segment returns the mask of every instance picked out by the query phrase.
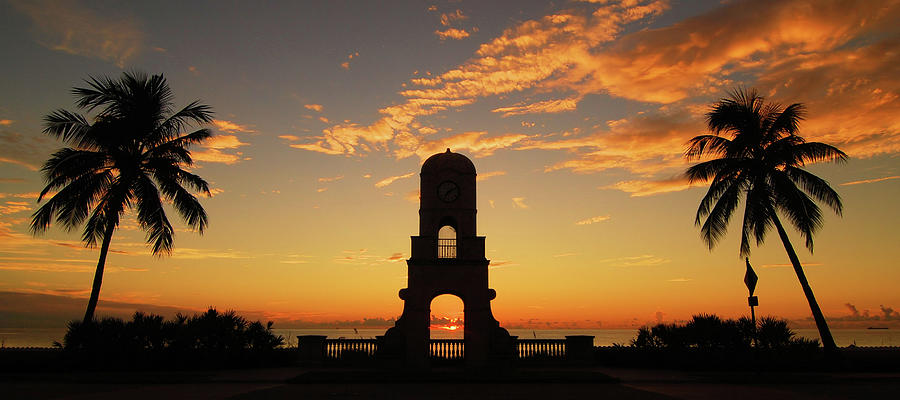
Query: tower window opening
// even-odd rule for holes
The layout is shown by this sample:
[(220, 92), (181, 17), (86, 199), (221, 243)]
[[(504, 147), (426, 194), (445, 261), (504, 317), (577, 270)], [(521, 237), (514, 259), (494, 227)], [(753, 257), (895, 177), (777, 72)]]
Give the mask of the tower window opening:
[(457, 245), (456, 247), (457, 235), (456, 231), (452, 226), (446, 225), (441, 227), (438, 233), (438, 258), (448, 259), (453, 258), (457, 258)]

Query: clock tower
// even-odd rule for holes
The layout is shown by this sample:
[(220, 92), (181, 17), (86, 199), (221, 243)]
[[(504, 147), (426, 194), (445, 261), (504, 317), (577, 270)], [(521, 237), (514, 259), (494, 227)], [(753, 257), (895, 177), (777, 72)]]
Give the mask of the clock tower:
[(484, 366), (493, 360), (507, 358), (513, 350), (513, 343), (507, 331), (499, 326), (491, 313), (490, 303), (497, 293), (488, 287), (488, 266), (490, 261), (485, 258), (485, 237), (476, 234), (476, 171), (473, 163), (466, 157), (447, 148), (446, 152), (433, 155), (424, 162), (420, 176), (419, 235), (411, 237), (411, 256), (408, 260), (408, 285), (398, 293), (404, 303), (403, 314), (384, 336), (383, 345), (385, 353), (399, 356), (408, 367), (427, 366), (429, 354), (431, 302), (438, 295), (451, 294), (460, 298), (464, 305), (464, 353), (467, 366)]

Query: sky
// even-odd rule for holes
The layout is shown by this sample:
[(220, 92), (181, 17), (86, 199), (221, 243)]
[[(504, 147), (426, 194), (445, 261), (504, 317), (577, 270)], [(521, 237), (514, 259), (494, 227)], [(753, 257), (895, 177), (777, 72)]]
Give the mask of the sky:
[[(639, 0), (607, 1), (455, 1), (153, 2), (2, 0), (0, 12), (0, 218), (0, 327), (56, 326), (82, 315), (99, 252), (80, 243), (80, 232), (57, 229), (33, 237), (28, 228), (43, 183), (39, 167), (62, 143), (42, 133), (44, 116), (59, 108), (77, 111), (70, 90), (91, 77), (119, 77), (126, 70), (165, 75), (180, 107), (198, 99), (214, 109), (213, 138), (193, 149), (194, 171), (211, 183), (211, 197), (201, 199), (211, 222), (202, 236), (179, 224), (172, 256), (153, 257), (131, 213), (113, 236), (98, 313), (124, 316), (138, 309), (171, 314), (213, 306), (276, 322), (276, 327), (380, 324), (402, 313), (398, 290), (405, 287), (411, 235), (417, 235), (419, 169), (425, 158), (448, 148), (472, 158), (478, 172), (478, 234), (486, 237), (495, 318), (508, 328), (632, 328), (651, 323), (683, 320), (698, 312), (736, 318), (748, 314), (737, 212), (728, 234), (712, 251), (703, 243), (693, 218), (706, 188), (683, 179), (685, 142), (705, 132), (704, 116), (711, 104), (736, 87), (756, 88), (769, 102), (806, 104), (809, 112), (799, 131), (809, 140), (833, 144), (851, 156), (846, 164), (811, 164), (808, 169), (829, 182), (844, 199), (843, 217), (828, 214), (810, 253), (795, 230), (789, 232), (825, 315), (835, 327), (899, 326), (900, 206), (900, 5), (899, 1), (719, 1)], [(759, 277), (757, 314), (790, 318), (798, 326), (812, 326), (809, 309), (777, 234), (765, 241), (749, 257)], [(432, 314), (452, 319), (463, 313), (459, 298), (436, 298)]]

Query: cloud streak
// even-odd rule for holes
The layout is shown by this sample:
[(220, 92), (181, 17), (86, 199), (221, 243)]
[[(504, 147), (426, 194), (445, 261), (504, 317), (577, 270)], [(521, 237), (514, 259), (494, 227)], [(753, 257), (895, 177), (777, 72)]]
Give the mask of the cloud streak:
[(880, 182), (897, 179), (900, 179), (900, 176), (888, 176), (886, 177), (869, 179), (852, 181), (841, 183), (840, 186), (846, 186), (862, 184), (875, 183)]
[(197, 161), (216, 163), (221, 163), (229, 165), (234, 164), (242, 160), (246, 159), (241, 152), (234, 150), (249, 144), (242, 141), (236, 135), (215, 135), (204, 142), (201, 146), (204, 150), (195, 151), (191, 152), (193, 159)]
[(219, 130), (223, 132), (230, 133), (256, 133), (256, 130), (253, 129), (246, 125), (241, 125), (231, 121), (223, 120), (216, 120), (218, 119), (212, 121), (213, 125)]
[(449, 28), (443, 31), (439, 30), (434, 31), (434, 34), (438, 36), (442, 40), (452, 39), (455, 40), (461, 40), (466, 38), (471, 35), (466, 31), (461, 29)]
[(398, 180), (405, 179), (412, 177), (416, 172), (411, 172), (406, 174), (397, 176), (393, 176), (385, 178), (375, 183), (374, 186), (378, 188), (383, 188), (393, 183)]
[(695, 187), (705, 186), (707, 183), (700, 182), (690, 183), (686, 177), (680, 176), (662, 180), (651, 181), (649, 180), (639, 180), (621, 181), (611, 185), (599, 187), (599, 189), (608, 189), (619, 190), (630, 194), (630, 197), (643, 197), (686, 190)]
[(608, 215), (605, 215), (601, 216), (596, 216), (575, 222), (575, 225), (589, 225), (597, 223), (604, 222), (610, 220), (611, 217)]

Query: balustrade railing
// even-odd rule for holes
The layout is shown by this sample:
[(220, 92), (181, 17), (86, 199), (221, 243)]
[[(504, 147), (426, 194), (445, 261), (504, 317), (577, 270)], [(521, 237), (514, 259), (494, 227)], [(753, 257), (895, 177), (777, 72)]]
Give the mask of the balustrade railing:
[(438, 258), (457, 258), (457, 246), (456, 248), (457, 240), (455, 239), (438, 239)]
[(377, 344), (376, 339), (370, 339), (352, 338), (350, 339), (342, 338), (336, 339), (325, 339), (324, 346), (325, 357), (329, 359), (342, 360), (352, 353), (354, 357), (364, 356), (362, 357), (374, 357), (377, 350)]
[(431, 339), (429, 347), (429, 353), (432, 358), (438, 358), (455, 360), (456, 359), (464, 359), (464, 350), (465, 344), (463, 339)]
[(521, 359), (530, 358), (563, 358), (566, 354), (566, 339), (518, 339), (516, 346), (516, 356)]
[[(349, 357), (360, 358), (374, 358), (378, 350), (377, 339), (345, 338), (337, 339), (325, 339), (323, 343), (323, 355), (326, 359), (337, 360), (344, 360)], [(517, 339), (515, 347), (515, 357), (519, 359), (566, 359), (567, 339)], [(431, 339), (429, 343), (429, 356), (435, 358), (453, 360), (460, 360), (465, 358), (465, 339)]]

